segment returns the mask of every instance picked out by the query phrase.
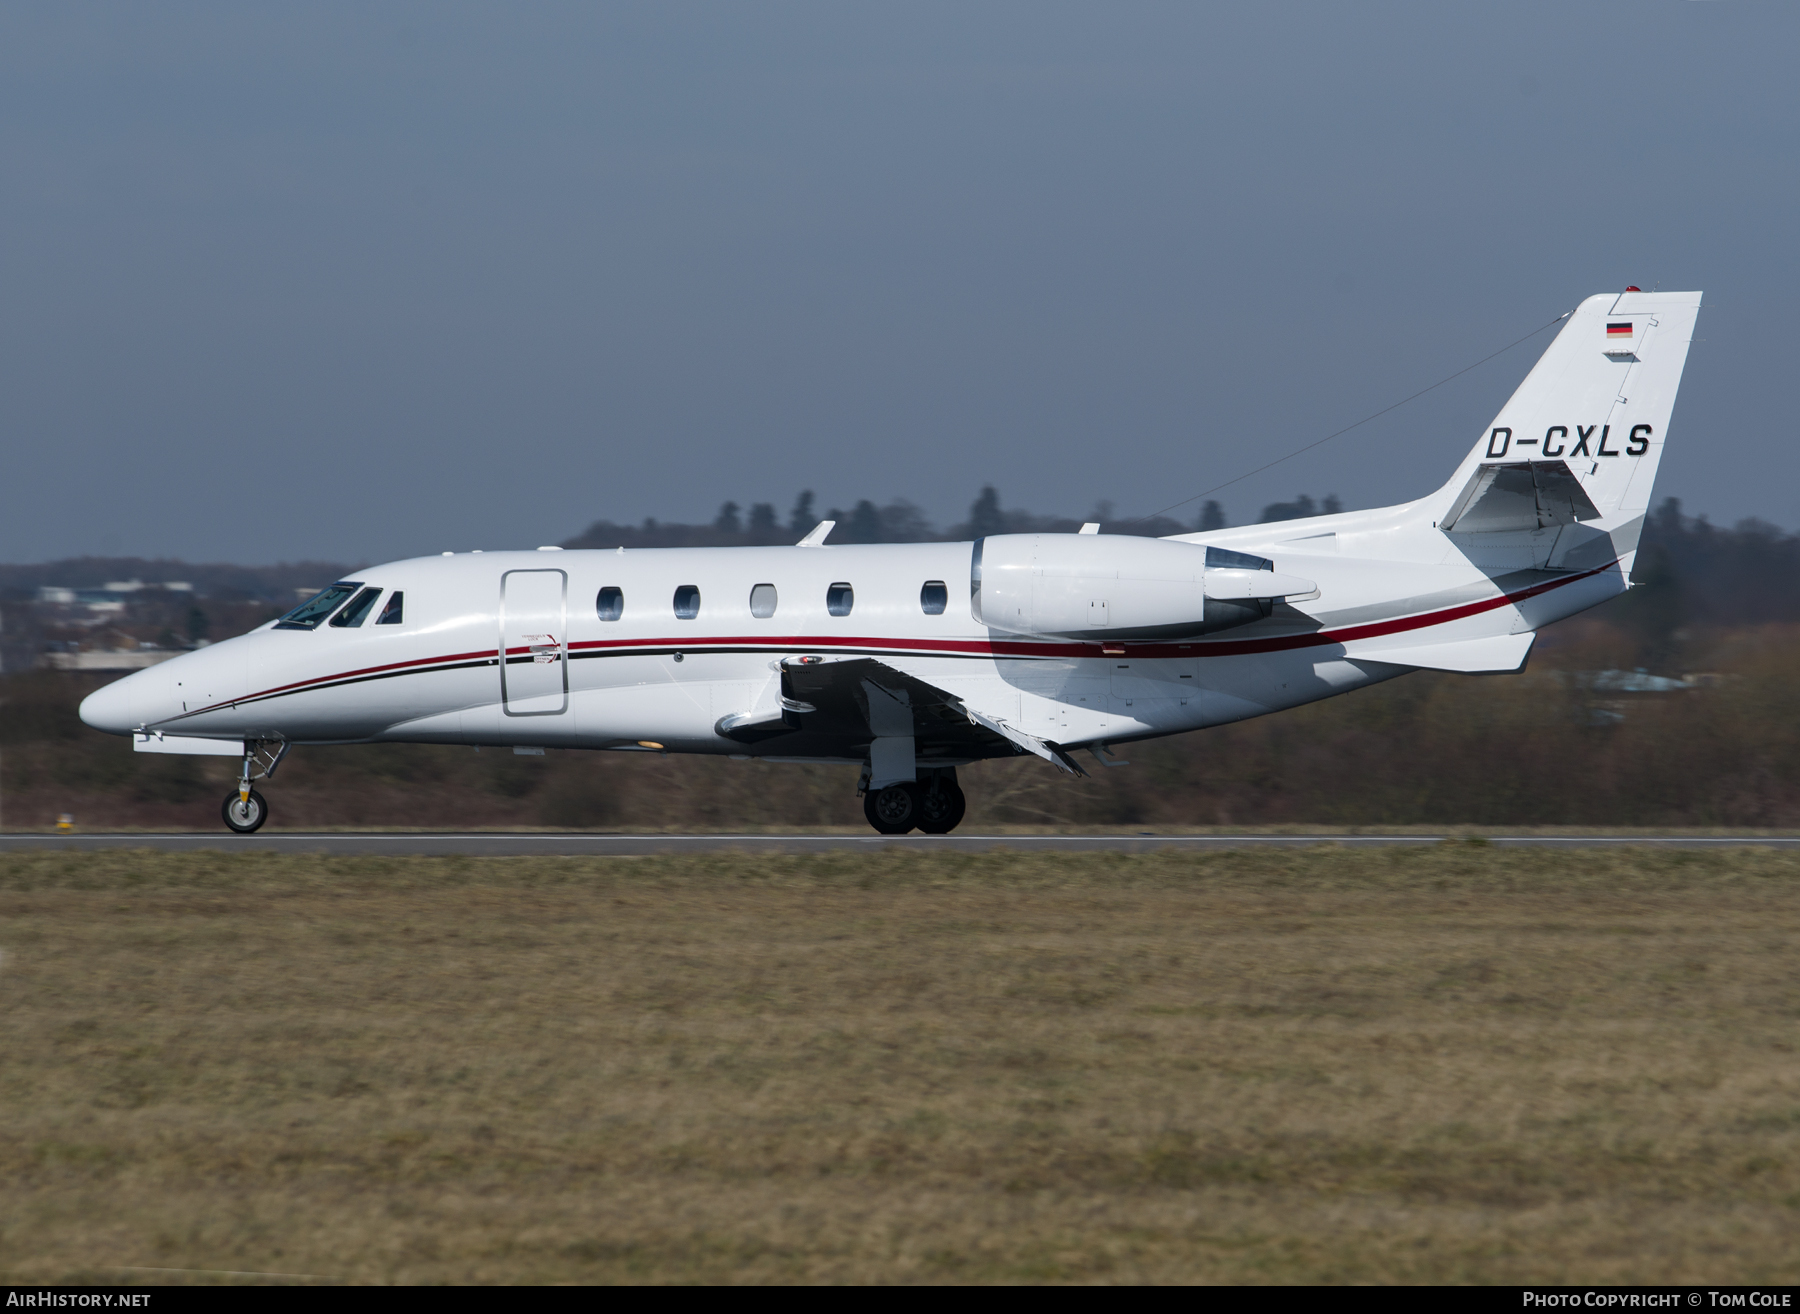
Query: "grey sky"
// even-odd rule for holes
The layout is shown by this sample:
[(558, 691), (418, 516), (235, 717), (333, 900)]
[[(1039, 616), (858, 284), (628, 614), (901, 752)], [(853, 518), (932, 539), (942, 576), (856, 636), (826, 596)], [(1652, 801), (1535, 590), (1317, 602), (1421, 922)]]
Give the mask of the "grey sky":
[[(1537, 5), (644, 5), (7, 5), (0, 16), (0, 560), (118, 552), (203, 559), (362, 558), (555, 542), (598, 518), (709, 519), (721, 501), (908, 497), (948, 522), (990, 481), (1009, 504), (1081, 514), (1104, 498), (1124, 512), (1152, 511), (1334, 430), (1484, 355), (1593, 293), (1633, 283), (1708, 292), (1658, 487), (1700, 512), (1800, 524), (1788, 381), (1800, 189), (1800, 7), (1768, 3)], [(1548, 340), (1547, 334), (1392, 416), (1220, 495), (1236, 523), (1301, 490), (1374, 506), (1437, 486)]]

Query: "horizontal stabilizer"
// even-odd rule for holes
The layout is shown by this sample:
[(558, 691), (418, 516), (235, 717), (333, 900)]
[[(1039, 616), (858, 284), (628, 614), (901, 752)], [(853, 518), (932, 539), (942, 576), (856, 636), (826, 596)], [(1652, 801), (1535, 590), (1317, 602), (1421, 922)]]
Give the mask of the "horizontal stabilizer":
[(1419, 646), (1383, 647), (1353, 643), (1348, 645), (1346, 654), (1349, 658), (1417, 668), (1470, 673), (1491, 673), (1514, 672), (1522, 670), (1536, 634), (1527, 632)]
[(243, 757), (245, 753), (244, 740), (218, 740), (187, 736), (165, 735), (159, 732), (133, 734), (134, 751), (167, 754)]
[(1525, 531), (1598, 519), (1602, 516), (1564, 460), (1483, 464), (1479, 466), (1439, 527), (1447, 532), (1466, 533)]

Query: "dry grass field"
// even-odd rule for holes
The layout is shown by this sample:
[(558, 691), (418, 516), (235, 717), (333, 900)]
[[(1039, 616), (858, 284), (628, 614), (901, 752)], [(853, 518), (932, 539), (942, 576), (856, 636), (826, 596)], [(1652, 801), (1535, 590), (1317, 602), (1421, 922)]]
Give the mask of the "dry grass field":
[(1800, 1273), (1800, 856), (1763, 850), (1525, 852), (1457, 842), (1419, 850), (1070, 856), (849, 854), (804, 858), (405, 860), (110, 854), (0, 857), (0, 1279), (12, 1282), (181, 1280), (167, 1269), (306, 1274), (354, 1282), (863, 1281), (1796, 1282)]

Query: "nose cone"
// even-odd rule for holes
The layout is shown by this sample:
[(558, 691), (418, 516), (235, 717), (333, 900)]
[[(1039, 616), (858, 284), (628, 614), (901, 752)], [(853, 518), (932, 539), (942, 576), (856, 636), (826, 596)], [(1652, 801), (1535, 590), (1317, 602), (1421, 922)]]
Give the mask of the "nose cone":
[(80, 718), (89, 726), (107, 733), (121, 735), (130, 733), (140, 723), (133, 715), (132, 683), (135, 676), (116, 681), (99, 689), (84, 699), (79, 708)]

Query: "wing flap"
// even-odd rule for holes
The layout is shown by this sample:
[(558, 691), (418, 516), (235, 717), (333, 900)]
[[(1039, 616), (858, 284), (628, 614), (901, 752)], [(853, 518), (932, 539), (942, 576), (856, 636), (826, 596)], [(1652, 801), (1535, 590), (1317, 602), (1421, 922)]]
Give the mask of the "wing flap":
[(979, 725), (1004, 738), (1021, 748), (1045, 759), (1067, 774), (1085, 777), (1088, 773), (1060, 747), (1019, 730), (998, 718), (988, 716), (974, 709), (966, 709), (970, 723)]

